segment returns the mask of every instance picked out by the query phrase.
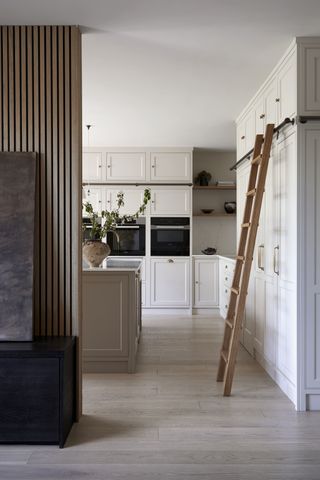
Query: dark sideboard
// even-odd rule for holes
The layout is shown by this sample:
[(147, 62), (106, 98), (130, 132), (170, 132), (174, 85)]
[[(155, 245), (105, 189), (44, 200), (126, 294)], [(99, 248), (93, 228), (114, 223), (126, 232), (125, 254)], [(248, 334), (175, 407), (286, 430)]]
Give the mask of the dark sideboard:
[(0, 342), (0, 443), (32, 444), (58, 444), (62, 449), (75, 419), (75, 337), (37, 337), (31, 342)]

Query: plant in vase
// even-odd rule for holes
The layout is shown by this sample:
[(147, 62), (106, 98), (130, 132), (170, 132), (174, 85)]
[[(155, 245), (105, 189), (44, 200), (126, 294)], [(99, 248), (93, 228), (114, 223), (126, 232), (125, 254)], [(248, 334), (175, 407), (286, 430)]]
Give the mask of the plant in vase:
[(119, 191), (117, 195), (116, 208), (110, 211), (106, 210), (102, 210), (101, 215), (94, 211), (92, 204), (89, 202), (84, 202), (83, 207), (87, 217), (90, 221), (90, 229), (87, 228), (89, 224), (83, 224), (83, 230), (90, 235), (83, 243), (83, 256), (84, 258), (91, 268), (99, 267), (103, 261), (111, 252), (109, 245), (103, 241), (109, 231), (117, 235), (116, 230), (117, 225), (133, 221), (143, 215), (147, 205), (151, 197), (150, 189), (145, 189), (143, 201), (138, 210), (132, 215), (121, 215), (119, 211), (122, 206), (124, 206), (124, 193)]

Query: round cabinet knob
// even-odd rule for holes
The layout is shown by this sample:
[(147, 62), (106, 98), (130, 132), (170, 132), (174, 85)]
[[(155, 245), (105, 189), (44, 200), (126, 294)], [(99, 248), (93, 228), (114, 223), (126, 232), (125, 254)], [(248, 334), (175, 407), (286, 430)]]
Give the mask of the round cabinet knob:
[(225, 305), (226, 310), (228, 307), (228, 305)]
[(241, 140), (245, 139), (245, 135), (243, 135), (242, 137), (241, 135)]
[(225, 277), (225, 281), (229, 280), (228, 279), (228, 277)]
[(199, 284), (199, 282), (197, 281), (195, 281), (195, 284)]
[(277, 103), (280, 102), (280, 98), (276, 98), (275, 100)]
[(226, 288), (225, 292), (227, 295), (228, 292)]
[(152, 165), (152, 168), (155, 168), (155, 165)]
[(229, 268), (227, 267), (229, 266), (225, 265), (225, 269)]
[(265, 114), (262, 114), (258, 117), (261, 119), (265, 118)]
[(168, 259), (168, 263), (174, 263), (174, 260), (172, 259)]
[(99, 165), (99, 168), (102, 168), (102, 165)]

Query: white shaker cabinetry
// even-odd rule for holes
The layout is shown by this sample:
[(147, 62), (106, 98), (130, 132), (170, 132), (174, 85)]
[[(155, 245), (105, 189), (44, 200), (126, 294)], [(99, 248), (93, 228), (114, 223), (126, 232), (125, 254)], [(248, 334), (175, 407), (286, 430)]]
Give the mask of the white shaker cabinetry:
[(193, 270), (194, 274), (193, 277), (194, 301), (193, 306), (196, 308), (211, 308), (219, 306), (219, 261), (218, 257), (211, 258), (206, 257), (202, 258), (198, 257), (193, 257)]
[(98, 183), (103, 181), (103, 151), (83, 151), (83, 181), (89, 183)]
[(146, 169), (146, 152), (107, 152), (106, 157), (106, 176), (104, 180), (108, 182), (126, 183), (135, 182), (147, 182)]
[(179, 183), (192, 183), (192, 158), (190, 152), (151, 152), (151, 169), (150, 178), (151, 182), (168, 183), (176, 184)]
[[(93, 210), (101, 215), (101, 211), (106, 208), (106, 191), (105, 187), (97, 186), (84, 186), (83, 189), (83, 196), (82, 203), (90, 202), (93, 207)], [(85, 211), (84, 214), (85, 216)]]
[[(131, 215), (137, 212), (140, 206), (142, 205), (144, 196), (144, 188), (140, 186), (139, 187), (131, 186), (124, 186), (122, 187), (113, 187), (115, 188), (106, 187), (107, 197), (107, 210), (111, 209), (113, 210), (117, 208), (117, 196), (119, 192), (123, 192), (124, 196), (124, 204), (119, 210), (120, 215)], [(148, 204), (145, 211), (145, 216), (149, 211), (150, 205)]]
[(191, 187), (184, 187), (180, 186), (170, 187), (151, 187), (151, 215), (158, 216), (168, 216), (191, 215)]
[(170, 257), (151, 257), (150, 261), (151, 279), (151, 306), (156, 307), (190, 307), (190, 258)]

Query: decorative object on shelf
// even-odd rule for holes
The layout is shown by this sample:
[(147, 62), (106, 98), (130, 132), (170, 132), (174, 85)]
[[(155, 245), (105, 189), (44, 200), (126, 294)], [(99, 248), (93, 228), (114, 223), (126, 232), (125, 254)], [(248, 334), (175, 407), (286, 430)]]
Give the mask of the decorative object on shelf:
[(224, 203), (224, 208), (227, 214), (232, 214), (236, 213), (236, 202), (234, 201), (229, 201)]
[(117, 237), (117, 234), (115, 230), (117, 225), (132, 222), (145, 212), (146, 207), (151, 197), (151, 193), (150, 189), (145, 189), (143, 201), (137, 212), (132, 215), (120, 215), (119, 211), (120, 207), (124, 206), (124, 196), (123, 192), (118, 192), (117, 197), (117, 207), (113, 210), (109, 211), (105, 210), (101, 211), (101, 216), (96, 212), (95, 212), (91, 203), (86, 201), (83, 205), (86, 215), (86, 219), (90, 219), (90, 229), (88, 229), (88, 222), (83, 223), (83, 232), (89, 232), (89, 237), (83, 243), (83, 256), (86, 262), (89, 264), (90, 268), (96, 268), (100, 266), (104, 260), (111, 252), (109, 245), (102, 241), (106, 236), (108, 232), (113, 232)]
[(217, 249), (212, 247), (207, 247), (206, 249), (202, 250), (202, 253), (206, 255), (215, 255), (217, 251)]
[(210, 214), (215, 211), (214, 210), (214, 209), (201, 209), (201, 212), (204, 214)]
[(208, 186), (209, 184), (210, 179), (211, 181), (212, 176), (210, 173), (204, 170), (197, 175), (197, 176), (195, 180), (196, 184), (198, 184), (201, 186)]

